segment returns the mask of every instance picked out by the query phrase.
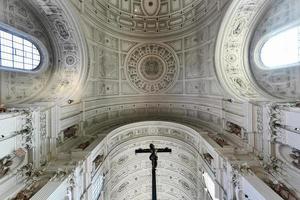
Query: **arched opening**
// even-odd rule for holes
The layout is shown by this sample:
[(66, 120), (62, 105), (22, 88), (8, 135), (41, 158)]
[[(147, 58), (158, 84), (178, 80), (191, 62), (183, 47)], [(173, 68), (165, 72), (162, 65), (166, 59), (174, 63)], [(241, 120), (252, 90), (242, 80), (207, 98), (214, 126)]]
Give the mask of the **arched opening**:
[[(204, 189), (205, 187), (203, 179), (202, 163), (203, 161), (201, 155), (205, 148), (202, 145), (202, 139), (200, 134), (196, 131), (186, 126), (172, 122), (156, 121), (146, 121), (125, 125), (110, 132), (100, 143), (91, 154), (91, 159), (94, 164), (92, 172), (92, 182), (96, 183), (99, 178), (102, 180), (101, 185), (93, 185), (94, 188), (93, 199), (97, 199), (102, 191), (102, 198), (107, 199), (121, 200), (125, 198), (128, 199), (151, 199), (152, 188), (153, 186), (151, 180), (152, 176), (151, 171), (152, 165), (149, 159), (150, 153), (136, 153), (136, 150), (149, 148), (149, 144), (154, 144), (156, 149), (162, 149), (169, 148), (172, 152), (156, 153), (157, 157), (158, 155), (156, 177), (157, 199), (188, 199), (192, 200), (201, 199), (207, 194)], [(210, 184), (215, 184), (212, 176)], [(214, 186), (209, 187), (214, 189)]]
[(49, 59), (48, 51), (41, 41), (35, 37), (15, 28), (8, 25), (0, 24), (0, 69), (5, 70), (19, 72), (28, 72), (26, 73), (37, 72), (43, 68), (48, 67)]
[(285, 30), (267, 37), (264, 41), (262, 45), (257, 47), (257, 52), (254, 52), (258, 54), (260, 59), (256, 60), (258, 66), (264, 69), (269, 70), (282, 68), (291, 67), (299, 65), (300, 59), (300, 27), (298, 26), (286, 29)]

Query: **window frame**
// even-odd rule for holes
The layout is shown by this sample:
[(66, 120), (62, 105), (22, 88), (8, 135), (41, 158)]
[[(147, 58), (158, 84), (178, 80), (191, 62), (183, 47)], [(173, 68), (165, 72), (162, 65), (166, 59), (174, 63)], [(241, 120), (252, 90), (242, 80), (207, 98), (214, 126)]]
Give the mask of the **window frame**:
[(261, 58), (262, 49), (265, 44), (273, 37), (277, 36), (277, 35), (282, 33), (290, 29), (297, 28), (295, 27), (300, 27), (300, 20), (289, 24), (285, 26), (282, 26), (271, 32), (265, 35), (259, 40), (255, 46), (254, 51), (254, 57), (253, 55), (254, 62), (260, 69), (265, 70), (276, 70), (288, 68), (296, 67), (300, 66), (300, 60), (299, 62), (285, 65), (281, 65), (274, 67), (269, 67), (264, 64)]
[(31, 70), (22, 69), (9, 67), (3, 66), (0, 63), (0, 71), (17, 72), (33, 74), (40, 73), (44, 71), (48, 68), (49, 64), (49, 56), (48, 51), (44, 44), (38, 39), (35, 37), (31, 35), (4, 23), (0, 22), (0, 30), (21, 38), (30, 42), (36, 47), (40, 55), (40, 62), (38, 66)]

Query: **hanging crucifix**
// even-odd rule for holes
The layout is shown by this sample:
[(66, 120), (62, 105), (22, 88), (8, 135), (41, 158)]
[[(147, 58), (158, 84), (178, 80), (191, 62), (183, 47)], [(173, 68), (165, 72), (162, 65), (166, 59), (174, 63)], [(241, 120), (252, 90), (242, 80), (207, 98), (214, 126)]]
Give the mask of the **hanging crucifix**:
[(135, 150), (135, 153), (151, 153), (149, 157), (149, 158), (152, 162), (152, 200), (157, 200), (156, 183), (156, 171), (158, 158), (157, 153), (162, 153), (166, 152), (167, 153), (171, 153), (172, 151), (171, 149), (167, 148), (155, 148), (154, 144), (150, 144), (150, 149), (139, 149)]

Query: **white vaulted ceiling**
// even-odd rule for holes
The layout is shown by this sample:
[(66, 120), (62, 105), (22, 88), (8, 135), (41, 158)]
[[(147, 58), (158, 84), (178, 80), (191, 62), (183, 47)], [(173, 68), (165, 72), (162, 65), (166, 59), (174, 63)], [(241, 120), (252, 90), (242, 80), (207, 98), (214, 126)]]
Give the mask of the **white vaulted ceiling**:
[[(220, 100), (230, 98), (229, 91), (237, 98), (259, 99), (270, 98), (255, 82), (248, 65), (247, 48), (237, 42), (249, 40), (248, 36), (251, 32), (242, 31), (254, 23), (259, 6), (252, 10), (253, 16), (248, 24), (242, 19), (231, 26), (227, 25), (236, 19), (229, 14), (225, 15), (229, 5), (234, 10), (239, 3), (231, 4), (231, 0), (103, 0), (87, 0), (83, 1), (73, 0), (64, 1), (52, 0), (32, 0), (30, 1), (12, 1), (8, 4), (3, 4), (3, 20), (10, 26), (18, 28), (27, 33), (32, 34), (32, 29), (20, 25), (25, 22), (33, 28), (32, 24), (42, 24), (41, 28), (33, 33), (45, 41), (48, 39), (46, 46), (50, 56), (50, 66), (41, 73), (32, 74), (3, 72), (1, 96), (1, 102), (7, 104), (45, 102), (57, 102), (65, 104), (69, 98), (76, 102), (85, 101), (93, 104), (93, 108), (87, 108), (88, 110), (105, 106), (110, 102), (120, 106), (130, 102), (137, 105), (146, 101), (157, 104), (168, 102), (181, 103), (188, 107), (192, 104), (201, 105), (212, 100)], [(239, 4), (251, 7), (251, 3), (244, 2)], [(15, 10), (19, 10), (21, 14), (15, 15), (11, 14)], [(43, 29), (46, 35), (38, 35)], [(34, 9), (34, 15), (27, 13), (32, 13), (29, 7)], [(237, 8), (235, 16), (239, 17)], [(30, 16), (38, 16), (37, 20)], [(242, 17), (249, 19), (246, 14)], [(240, 28), (233, 31), (235, 27)]]
[(158, 153), (157, 181), (157, 194), (159, 200), (192, 200), (204, 198), (204, 187), (201, 182), (202, 172), (199, 160), (200, 153), (198, 151), (201, 147), (201, 145), (199, 133), (188, 127), (174, 123), (154, 121), (145, 122), (135, 123), (120, 127), (110, 132), (107, 136), (101, 143), (101, 149), (97, 151), (105, 158), (102, 165), (105, 172), (105, 177), (103, 190), (104, 192), (104, 199), (109, 200), (150, 200), (152, 188), (151, 162), (149, 159), (149, 154), (135, 154), (135, 150), (141, 148), (149, 148), (150, 143), (155, 144), (157, 148), (163, 148), (167, 147), (172, 149), (172, 153)]
[[(219, 26), (229, 0), (196, 1), (188, 0), (115, 0), (108, 1), (96, 0), (79, 1), (75, 0), (64, 1), (52, 0), (42, 1), (38, 0), (28, 2), (22, 1), (14, 3), (26, 11), (30, 7), (35, 8), (35, 13), (39, 18), (50, 38), (49, 52), (54, 55), (53, 64), (46, 72), (51, 78), (46, 85), (42, 85), (40, 95), (35, 95), (34, 87), (30, 87), (16, 85), (17, 77), (11, 77), (13, 85), (4, 80), (8, 87), (3, 91), (2, 102), (8, 104), (44, 101), (66, 102), (66, 98), (91, 101), (105, 98), (118, 99), (122, 97), (132, 97), (132, 101), (141, 101), (134, 99), (149, 95), (148, 101), (154, 96), (163, 95), (160, 99), (176, 102), (177, 96), (194, 97), (210, 97), (221, 99), (224, 94), (214, 72), (214, 48)], [(31, 81), (30, 86), (40, 86), (41, 74), (36, 74), (36, 78)], [(27, 74), (17, 74), (22, 77)], [(14, 96), (8, 97), (11, 92)]]
[(81, 16), (81, 22), (87, 43), (90, 63), (89, 68), (90, 73), (83, 96), (84, 99), (103, 97), (112, 97), (129, 96), (136, 97), (148, 95), (165, 95), (167, 99), (178, 95), (193, 96), (210, 96), (219, 98), (224, 95), (214, 73), (214, 47), (220, 21), (227, 1), (215, 0), (211, 1), (159, 0), (126, 0), (110, 1), (90, 0), (83, 3), (73, 2)]
[[(192, 1), (182, 0), (147, 0), (143, 1), (135, 0), (117, 0), (113, 1), (91, 0), (80, 1), (76, 0), (63, 1), (55, 0), (32, 0), (28, 1), (11, 1), (12, 6), (20, 7), (30, 13), (32, 8), (49, 36), (50, 43), (48, 51), (53, 54), (52, 64), (46, 72), (49, 80), (42, 79), (44, 74), (35, 74), (35, 78), (25, 79), (31, 75), (19, 73), (15, 76), (11, 72), (0, 81), (6, 86), (1, 93), (2, 102), (6, 104), (46, 102), (57, 102), (61, 104), (67, 104), (67, 100), (71, 99), (73, 103), (83, 102), (84, 106), (80, 106), (79, 110), (85, 113), (84, 124), (87, 131), (98, 130), (104, 122), (112, 120), (145, 119), (149, 118), (154, 119), (162, 117), (169, 120), (182, 118), (191, 119), (219, 130), (222, 124), (221, 106), (223, 97), (226, 93), (222, 88), (215, 73), (214, 56), (216, 40), (221, 20), (231, 0)], [(31, 19), (20, 15), (19, 17), (30, 22)], [(39, 83), (44, 80), (44, 85)], [(39, 87), (39, 93), (35, 88)]]
[[(263, 134), (256, 137), (253, 133), (266, 131), (261, 125), (265, 114), (265, 109), (258, 109), (250, 103), (241, 101), (271, 100), (270, 95), (279, 96), (283, 94), (288, 97), (298, 97), (296, 91), (299, 76), (296, 70), (282, 70), (277, 77), (277, 72), (266, 73), (250, 67), (249, 57), (251, 33), (259, 36), (260, 32), (254, 32), (256, 22), (272, 0), (36, 0), (0, 0), (0, 21), (14, 28), (36, 37), (44, 43), (49, 53), (49, 66), (40, 72), (26, 73), (0, 70), (0, 104), (13, 107), (20, 106), (33, 108), (39, 110), (40, 114), (35, 115), (32, 123), (37, 127), (34, 132), (38, 137), (41, 132), (40, 146), (46, 147), (41, 154), (38, 150), (37, 155), (43, 154), (45, 161), (60, 151), (74, 145), (78, 135), (96, 138), (104, 144), (105, 160), (103, 166), (106, 177), (104, 187), (108, 200), (150, 199), (151, 183), (148, 156), (138, 156), (133, 153), (136, 148), (146, 148), (152, 141), (159, 147), (169, 146), (175, 151), (170, 155), (162, 155), (158, 168), (158, 192), (161, 200), (174, 199), (188, 200), (201, 199), (204, 188), (195, 177), (203, 177), (197, 163), (201, 146), (198, 136), (202, 132), (224, 133), (229, 123), (239, 126), (239, 139), (260, 147), (262, 151), (266, 150)], [(64, 139), (64, 131), (78, 126), (78, 133), (72, 138)], [(274, 82), (277, 87), (272, 87), (273, 94), (269, 95), (265, 92)], [(176, 123), (191, 125), (197, 132)], [(122, 129), (116, 128), (130, 123), (137, 123)], [(260, 77), (257, 85), (253, 74)], [(165, 121), (158, 123), (149, 123), (149, 121)], [(115, 134), (105, 138), (108, 132)], [(65, 156), (63, 151), (61, 159)]]
[(97, 0), (93, 2), (93, 7), (87, 7), (88, 9), (92, 9), (96, 15), (94, 16), (99, 22), (108, 27), (118, 31), (126, 32), (126, 34), (135, 33), (143, 34), (148, 33), (154, 34), (173, 33), (178, 31), (182, 31), (187, 28), (194, 26), (204, 19), (216, 10), (219, 3), (219, 1), (215, 0), (208, 1), (204, 0), (121, 0)]

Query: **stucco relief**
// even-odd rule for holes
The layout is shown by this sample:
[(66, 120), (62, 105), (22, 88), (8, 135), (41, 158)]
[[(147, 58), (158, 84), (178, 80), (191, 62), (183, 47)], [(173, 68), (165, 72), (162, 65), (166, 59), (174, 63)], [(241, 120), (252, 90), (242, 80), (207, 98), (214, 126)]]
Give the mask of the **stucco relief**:
[[(7, 72), (0, 72), (4, 74), (1, 85), (2, 96), (1, 97), (1, 102), (9, 104), (14, 103), (18, 103), (42, 101), (59, 101), (67, 98), (76, 91), (80, 87), (85, 76), (85, 69), (83, 67), (85, 64), (83, 57), (85, 47), (80, 37), (80, 31), (73, 20), (71, 15), (64, 2), (53, 0), (44, 1), (40, 0), (36, 1), (9, 1), (1, 0), (1, 13), (0, 20), (5, 23), (21, 31), (23, 31), (38, 38), (46, 47), (49, 54), (49, 65), (44, 67), (35, 73)], [(48, 59), (43, 56), (42, 61)]]
[(138, 148), (147, 148), (151, 142), (160, 147), (167, 146), (172, 149), (172, 153), (160, 154), (159, 158), (165, 162), (158, 162), (157, 181), (158, 194), (160, 199), (164, 199), (164, 195), (171, 196), (165, 199), (198, 199), (203, 193), (198, 189), (203, 186), (199, 184), (198, 173), (198, 152), (194, 150), (199, 146), (199, 136), (197, 132), (187, 127), (177, 124), (166, 122), (142, 122), (140, 123), (130, 124), (113, 130), (107, 136), (103, 143), (103, 147), (107, 148), (109, 153), (104, 161), (104, 165), (109, 169), (105, 175), (104, 190), (105, 198), (118, 200), (121, 199), (131, 199), (140, 198), (142, 194), (150, 197), (151, 193), (151, 163), (148, 159), (148, 156), (140, 155), (135, 154), (134, 150)]
[(74, 20), (73, 16), (71, 16), (70, 12), (66, 7), (65, 3), (54, 0), (45, 1), (39, 0), (37, 1), (29, 1), (29, 5), (32, 6), (39, 15), (45, 22), (44, 24), (51, 38), (54, 49), (53, 49), (57, 59), (53, 61), (54, 67), (52, 70), (52, 78), (47, 82), (47, 86), (39, 96), (39, 100), (57, 101), (67, 98), (81, 87), (86, 74), (83, 68), (86, 64), (83, 58), (85, 46), (80, 38), (80, 30)]
[(148, 44), (141, 44), (135, 47), (128, 55), (126, 61), (126, 74), (128, 79), (133, 86), (140, 91), (146, 93), (158, 93), (166, 90), (174, 84), (177, 79), (178, 75), (178, 59), (176, 55), (173, 50), (166, 46), (161, 44), (150, 43)]
[(216, 69), (219, 80), (226, 89), (235, 97), (239, 99), (256, 100), (260, 100), (271, 97), (261, 90), (256, 84), (249, 69), (248, 50), (247, 52), (249, 36), (255, 25), (260, 13), (270, 1), (258, 0), (241, 1), (235, 0), (231, 5), (222, 23), (217, 42), (215, 62), (216, 62)]
[[(105, 25), (99, 23), (95, 24), (98, 21), (90, 15), (96, 15), (87, 9), (83, 12), (84, 19), (82, 23), (85, 28), (85, 34), (88, 41), (90, 65), (89, 78), (84, 91), (84, 98), (91, 98), (103, 96), (115, 96), (119, 95), (124, 96), (131, 95), (133, 96), (149, 94), (178, 95), (186, 94), (193, 95), (207, 95), (220, 96), (223, 94), (215, 75), (213, 57), (216, 36), (218, 26), (221, 20), (220, 13), (212, 20), (209, 23), (202, 26), (201, 30), (194, 31), (189, 31), (177, 37), (164, 38), (157, 43), (158, 46), (166, 49), (171, 52), (171, 59), (175, 58), (176, 62), (176, 72), (169, 73), (166, 78), (166, 70), (169, 66), (165, 59), (158, 55), (151, 53), (147, 53), (143, 45), (153, 44), (153, 40), (140, 40), (139, 38), (125, 37), (120, 38), (120, 35), (116, 32), (104, 32)], [(139, 51), (137, 60), (133, 60), (134, 66), (128, 71), (128, 60), (135, 50), (141, 51), (141, 56)], [(83, 2), (81, 7), (89, 7), (89, 2)], [(208, 3), (212, 6), (217, 2), (213, 1)], [(141, 5), (141, 1), (138, 1), (137, 7)], [(148, 67), (145, 66), (153, 66), (153, 70)], [(121, 33), (126, 35), (126, 30)]]
[[(50, 75), (49, 71), (44, 71), (38, 74), (32, 74), (12, 72), (5, 71), (1, 71), (2, 76), (1, 85), (1, 103), (7, 103), (25, 100), (40, 93), (42, 89), (46, 86), (47, 81), (49, 80)], [(0, 0), (0, 11), (1, 9), (0, 20), (1, 22), (33, 36), (40, 40), (46, 47), (47, 49), (51, 48), (49, 37), (46, 33), (45, 29), (42, 24), (35, 16), (29, 8), (22, 1), (14, 0), (10, 1)], [(52, 54), (53, 53), (49, 52), (49, 57), (50, 61), (49, 65), (52, 66)]]
[[(187, 1), (183, 0), (167, 1), (155, 0), (144, 0), (136, 1), (136, 0), (120, 2), (111, 0), (105, 1), (97, 0), (94, 2), (87, 1), (84, 4), (84, 12), (92, 19), (103, 25), (120, 32), (127, 31), (127, 34), (135, 33), (139, 34), (140, 33), (150, 32), (154, 34), (174, 32), (175, 31), (182, 32), (182, 30), (192, 27), (201, 22), (219, 7), (220, 1), (218, 0), (212, 0), (208, 2), (201, 0), (202, 1), (191, 0)], [(103, 8), (109, 8), (105, 12)], [(95, 12), (98, 15), (94, 15)]]

